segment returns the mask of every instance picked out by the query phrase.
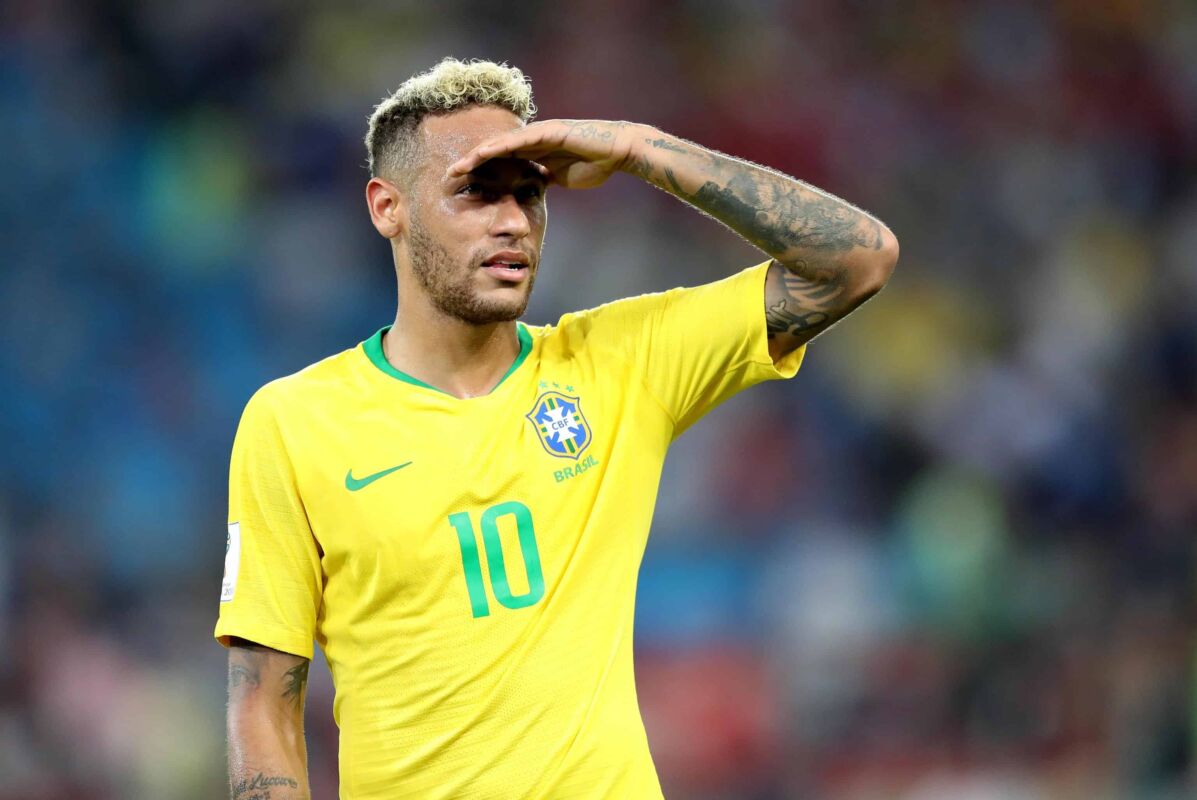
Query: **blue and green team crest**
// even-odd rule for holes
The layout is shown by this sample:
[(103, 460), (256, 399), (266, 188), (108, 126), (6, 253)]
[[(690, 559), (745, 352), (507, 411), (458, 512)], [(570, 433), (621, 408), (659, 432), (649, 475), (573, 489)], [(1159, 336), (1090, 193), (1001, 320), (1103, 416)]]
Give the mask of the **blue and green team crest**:
[(552, 455), (563, 458), (577, 459), (590, 443), (592, 435), (590, 427), (583, 414), (580, 405), (580, 398), (553, 391), (541, 393), (533, 408), (526, 416), (533, 425), (545, 449)]

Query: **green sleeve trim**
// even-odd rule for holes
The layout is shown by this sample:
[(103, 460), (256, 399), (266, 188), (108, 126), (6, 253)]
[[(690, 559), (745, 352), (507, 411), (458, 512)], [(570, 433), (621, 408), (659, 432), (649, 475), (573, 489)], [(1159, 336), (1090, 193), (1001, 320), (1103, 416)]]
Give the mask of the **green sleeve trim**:
[[(363, 350), (370, 361), (381, 371), (391, 377), (407, 383), (444, 394), (450, 394), (438, 388), (417, 379), (395, 368), (387, 359), (383, 350), (382, 339), (391, 326), (387, 324), (362, 343)], [(532, 337), (526, 326), (522, 322), (517, 322), (517, 335), (521, 351), (492, 391), (497, 390), (500, 385), (523, 364), (532, 349)]]

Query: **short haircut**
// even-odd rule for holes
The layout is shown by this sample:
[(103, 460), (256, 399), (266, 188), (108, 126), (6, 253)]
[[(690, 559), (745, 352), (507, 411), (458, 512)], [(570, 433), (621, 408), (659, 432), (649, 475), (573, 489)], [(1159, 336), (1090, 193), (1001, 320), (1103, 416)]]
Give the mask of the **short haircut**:
[(518, 68), (483, 60), (461, 61), (448, 56), (431, 69), (408, 79), (392, 94), (382, 100), (371, 114), (365, 139), (371, 176), (397, 175), (413, 168), (421, 145), (416, 134), (421, 121), (428, 116), (444, 114), (473, 105), (490, 105), (509, 110), (527, 124), (536, 114), (530, 82)]

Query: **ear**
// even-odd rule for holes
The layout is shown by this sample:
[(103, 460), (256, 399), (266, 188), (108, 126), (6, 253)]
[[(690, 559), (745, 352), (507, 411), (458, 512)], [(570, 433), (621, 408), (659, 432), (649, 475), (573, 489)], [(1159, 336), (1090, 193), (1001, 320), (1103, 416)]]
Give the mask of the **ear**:
[(405, 200), (400, 191), (394, 184), (382, 178), (374, 177), (366, 185), (365, 194), (372, 222), (377, 230), (384, 238), (393, 239), (400, 235), (407, 227), (407, 208)]

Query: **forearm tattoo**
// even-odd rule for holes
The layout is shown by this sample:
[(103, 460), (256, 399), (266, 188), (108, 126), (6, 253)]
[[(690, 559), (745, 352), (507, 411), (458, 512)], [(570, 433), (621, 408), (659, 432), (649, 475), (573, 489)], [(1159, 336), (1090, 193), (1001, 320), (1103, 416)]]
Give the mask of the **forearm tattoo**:
[(281, 788), (298, 789), (300, 785), (296, 778), (285, 776), (269, 775), (259, 772), (251, 777), (243, 778), (232, 785), (232, 800), (271, 800), (273, 788)]
[[(694, 156), (707, 158), (701, 173), (708, 179), (692, 193), (683, 187), (674, 170), (666, 166), (658, 185), (725, 224), (788, 268), (798, 270), (803, 264), (824, 269), (834, 264), (833, 258), (859, 247), (879, 251), (883, 243), (881, 223), (854, 206), (803, 182), (750, 163), (696, 148)], [(677, 146), (666, 140), (652, 140), (652, 146), (676, 152)]]

